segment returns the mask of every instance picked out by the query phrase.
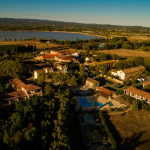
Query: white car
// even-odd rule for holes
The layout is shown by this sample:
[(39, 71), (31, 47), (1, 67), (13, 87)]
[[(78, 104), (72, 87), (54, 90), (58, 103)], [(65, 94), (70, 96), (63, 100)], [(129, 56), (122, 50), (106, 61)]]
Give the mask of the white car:
[(143, 78), (140, 79), (143, 81), (145, 81), (145, 79)]
[(142, 79), (138, 78), (140, 79), (136, 79), (140, 82), (142, 82)]

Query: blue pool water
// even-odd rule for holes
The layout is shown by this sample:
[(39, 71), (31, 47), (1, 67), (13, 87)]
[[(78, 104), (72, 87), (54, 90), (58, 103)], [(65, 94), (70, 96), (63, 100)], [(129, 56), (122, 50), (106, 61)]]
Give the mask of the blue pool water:
[(108, 102), (109, 106), (114, 106), (113, 103), (109, 102), (109, 104)]
[[(80, 103), (81, 107), (92, 107), (93, 103), (93, 102), (88, 102), (86, 98), (78, 98)], [(95, 102), (94, 101), (95, 106), (100, 106), (100, 107), (104, 106), (102, 102)]]

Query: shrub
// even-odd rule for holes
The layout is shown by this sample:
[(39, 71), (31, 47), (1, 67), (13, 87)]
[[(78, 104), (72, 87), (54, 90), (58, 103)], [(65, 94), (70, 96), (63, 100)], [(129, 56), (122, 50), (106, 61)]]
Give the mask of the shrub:
[(103, 116), (102, 112), (100, 112), (99, 115), (101, 121), (106, 133), (108, 137), (108, 139), (111, 144), (111, 148), (115, 150), (117, 147), (117, 146), (116, 142), (113, 136), (112, 135), (112, 134), (109, 129), (107, 125)]
[(118, 85), (115, 85), (115, 88), (118, 88)]
[(123, 94), (123, 90), (119, 89), (118, 88), (116, 93), (122, 95)]

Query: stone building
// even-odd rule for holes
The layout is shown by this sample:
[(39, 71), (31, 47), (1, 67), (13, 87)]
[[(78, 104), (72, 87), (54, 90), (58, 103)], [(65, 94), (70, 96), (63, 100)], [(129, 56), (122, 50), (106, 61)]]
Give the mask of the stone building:
[(90, 88), (94, 88), (99, 87), (100, 83), (99, 81), (93, 79), (88, 77), (86, 80), (86, 86), (88, 86)]

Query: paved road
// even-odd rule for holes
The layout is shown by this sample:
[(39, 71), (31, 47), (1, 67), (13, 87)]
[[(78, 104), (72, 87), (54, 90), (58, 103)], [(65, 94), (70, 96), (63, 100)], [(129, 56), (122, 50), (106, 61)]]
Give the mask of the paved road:
[[(135, 85), (139, 85), (143, 86), (143, 83), (150, 81), (150, 76), (149, 76), (144, 79), (147, 79), (143, 82), (138, 82), (137, 80), (137, 83), (127, 86), (120, 85), (119, 87), (118, 83), (115, 82), (111, 80), (109, 80), (103, 77), (99, 77), (98, 81), (100, 81), (100, 86), (103, 86), (111, 90), (116, 91), (117, 91), (118, 88), (120, 89), (123, 90), (126, 88), (131, 87)], [(118, 85), (118, 87), (117, 89), (115, 86)]]

